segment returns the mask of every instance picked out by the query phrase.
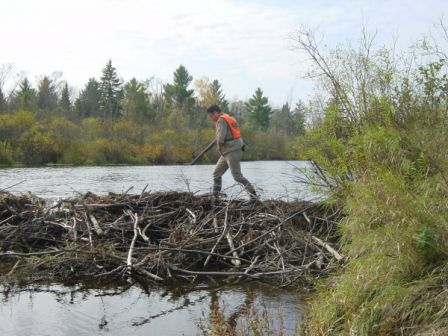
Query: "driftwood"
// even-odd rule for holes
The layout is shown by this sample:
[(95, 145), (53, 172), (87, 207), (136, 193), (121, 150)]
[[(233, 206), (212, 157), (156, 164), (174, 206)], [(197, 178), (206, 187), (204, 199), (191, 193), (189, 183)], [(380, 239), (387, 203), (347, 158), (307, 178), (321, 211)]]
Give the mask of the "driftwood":
[(0, 198), (0, 275), (11, 277), (34, 279), (59, 280), (88, 277), (131, 277), (138, 281), (145, 280), (163, 282), (188, 279), (192, 281), (199, 277), (226, 277), (236, 279), (259, 279), (282, 285), (289, 284), (297, 280), (307, 281), (312, 276), (325, 274), (339, 265), (344, 258), (337, 251), (337, 235), (334, 225), (335, 215), (339, 212), (319, 204), (304, 202), (284, 202), (272, 200), (248, 206), (240, 200), (218, 200), (209, 196), (196, 196), (191, 193), (163, 192), (134, 195), (114, 194), (99, 196), (89, 193), (77, 198), (62, 200), (51, 206), (33, 195), (16, 196), (3, 191)]

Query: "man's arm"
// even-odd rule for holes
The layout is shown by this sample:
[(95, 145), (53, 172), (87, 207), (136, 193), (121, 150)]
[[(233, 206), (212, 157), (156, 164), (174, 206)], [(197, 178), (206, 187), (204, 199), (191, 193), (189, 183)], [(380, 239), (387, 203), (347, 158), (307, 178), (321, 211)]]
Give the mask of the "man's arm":
[(223, 155), (223, 149), (224, 143), (222, 143), (218, 142), (217, 144), (218, 150), (221, 155)]
[(217, 128), (216, 141), (218, 149), (218, 150), (222, 156), (222, 152), (224, 145), (228, 127), (226, 121), (223, 119), (219, 119), (217, 122), (218, 127)]

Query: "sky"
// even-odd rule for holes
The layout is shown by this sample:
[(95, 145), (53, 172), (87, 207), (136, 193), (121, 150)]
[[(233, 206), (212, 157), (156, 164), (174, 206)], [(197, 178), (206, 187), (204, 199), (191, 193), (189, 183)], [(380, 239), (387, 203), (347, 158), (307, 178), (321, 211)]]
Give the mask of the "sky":
[(397, 37), (400, 45), (403, 49), (430, 32), (442, 18), (446, 22), (448, 4), (447, 0), (379, 0), (375, 1), (353, 0), (205, 0), (79, 0), (75, 1), (55, 0), (0, 0), (0, 34), (1, 38), (0, 65), (13, 64), (15, 71), (24, 73), (34, 85), (44, 75), (62, 72), (61, 80), (66, 80), (75, 92), (83, 88), (90, 77), (100, 78), (102, 69), (110, 58), (121, 79), (126, 81), (134, 77), (140, 80), (155, 78), (165, 83), (172, 82), (173, 73), (180, 64), (184, 65), (195, 80), (205, 76), (211, 80), (218, 79), (227, 98), (245, 100), (251, 97), (259, 86), (273, 107), (277, 107), (286, 102), (293, 104), (300, 99), (307, 100), (313, 92), (313, 82), (303, 77), (310, 65), (305, 55), (296, 50), (290, 36), (303, 26), (319, 33), (327, 45), (354, 43), (358, 40), (363, 24), (371, 32), (377, 31), (376, 44), (390, 46)]

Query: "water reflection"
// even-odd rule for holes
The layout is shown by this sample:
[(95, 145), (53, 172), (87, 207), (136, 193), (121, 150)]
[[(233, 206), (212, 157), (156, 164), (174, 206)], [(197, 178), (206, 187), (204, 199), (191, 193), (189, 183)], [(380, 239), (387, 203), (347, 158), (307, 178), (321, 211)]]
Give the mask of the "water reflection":
[(277, 289), (258, 283), (250, 283), (231, 287), (223, 286), (210, 288), (205, 285), (195, 289), (187, 289), (177, 288), (173, 289), (153, 288), (148, 292), (134, 285), (100, 289), (88, 288), (80, 284), (69, 286), (55, 284), (42, 286), (34, 285), (19, 287), (0, 286), (0, 295), (2, 303), (0, 307), (0, 335), (7, 335), (128, 335), (194, 335), (198, 334), (197, 324), (200, 318), (205, 316), (210, 321), (217, 316), (217, 312), (226, 311), (225, 317), (231, 326), (235, 327), (242, 316), (246, 315), (249, 309), (264, 302), (267, 311), (275, 317), (280, 308), (284, 311), (286, 334), (294, 334), (295, 323), (301, 314), (299, 294)]
[(237, 329), (237, 326), (239, 319), (248, 317), (251, 309), (255, 302), (255, 294), (253, 288), (247, 288), (245, 295), (244, 301), (233, 309), (233, 311), (225, 317), (225, 307), (222, 307), (223, 303), (220, 304), (219, 299), (217, 292), (212, 292), (210, 295), (210, 302), (209, 317), (207, 322), (210, 324), (224, 324), (228, 328), (230, 332), (235, 333)]

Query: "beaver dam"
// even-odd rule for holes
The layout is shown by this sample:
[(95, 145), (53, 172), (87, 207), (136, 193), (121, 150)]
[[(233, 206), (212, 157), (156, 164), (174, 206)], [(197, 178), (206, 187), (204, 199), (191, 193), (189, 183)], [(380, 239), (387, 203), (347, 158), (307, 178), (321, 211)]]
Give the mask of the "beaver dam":
[(295, 282), (310, 283), (314, 277), (325, 274), (339, 265), (344, 258), (337, 252), (337, 237), (334, 222), (339, 215), (338, 211), (319, 204), (307, 202), (287, 202), (271, 200), (249, 205), (240, 200), (218, 200), (210, 196), (200, 196), (189, 193), (170, 192), (142, 193), (137, 195), (115, 194), (100, 196), (89, 193), (78, 197), (61, 200), (49, 206), (44, 200), (30, 194), (17, 196), (2, 191), (0, 195), (0, 274), (5, 280), (42, 281), (61, 281), (87, 278), (110, 279), (131, 279), (140, 283), (187, 281), (193, 283), (198, 279), (206, 277), (212, 280), (225, 278), (234, 281), (250, 280), (255, 279), (283, 286), (287, 286)]

